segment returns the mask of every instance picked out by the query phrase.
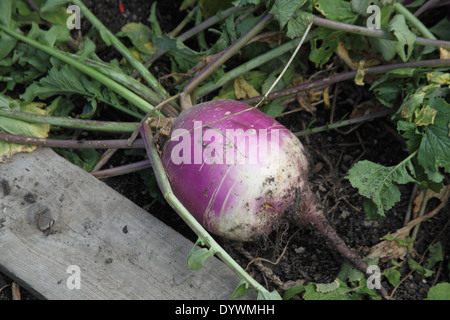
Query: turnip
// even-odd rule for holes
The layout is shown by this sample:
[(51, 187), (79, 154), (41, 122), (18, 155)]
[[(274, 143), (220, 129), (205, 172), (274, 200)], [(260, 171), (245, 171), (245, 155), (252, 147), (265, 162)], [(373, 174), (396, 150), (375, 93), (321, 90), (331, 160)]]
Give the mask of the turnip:
[(214, 234), (230, 239), (245, 241), (253, 240), (266, 235), (274, 229), (282, 219), (300, 227), (311, 226), (332, 245), (341, 254), (363, 272), (367, 271), (368, 265), (353, 251), (349, 248), (329, 223), (319, 205), (315, 200), (308, 182), (308, 161), (303, 145), (288, 129), (264, 113), (241, 102), (230, 100), (217, 100), (199, 104), (181, 113), (171, 127), (171, 135), (163, 142), (162, 155), (162, 162), (166, 171), (174, 194), (204, 228)]

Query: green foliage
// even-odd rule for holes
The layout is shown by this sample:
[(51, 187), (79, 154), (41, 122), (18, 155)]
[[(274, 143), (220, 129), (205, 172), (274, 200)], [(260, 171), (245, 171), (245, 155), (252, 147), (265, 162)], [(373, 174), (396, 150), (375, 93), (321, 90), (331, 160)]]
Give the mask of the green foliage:
[[(449, 74), (439, 71), (431, 73), (415, 70), (398, 70), (394, 73), (389, 73), (373, 84), (372, 88), (379, 99), (387, 106), (394, 106), (399, 100), (403, 100), (397, 113), (393, 118), (397, 124), (397, 129), (407, 141), (407, 149), (409, 156), (395, 166), (388, 167), (366, 160), (358, 162), (349, 172), (348, 178), (354, 188), (358, 188), (360, 194), (370, 199), (371, 203), (365, 205), (366, 213), (373, 218), (383, 218), (387, 210), (400, 200), (400, 192), (397, 185), (413, 182), (418, 184), (422, 187), (428, 187), (438, 191), (442, 185), (444, 177), (443, 172), (450, 173), (450, 137), (449, 133), (450, 105), (443, 97), (450, 93), (449, 87), (450, 83)], [(398, 90), (400, 81), (407, 81), (406, 90)]]
[(203, 239), (199, 238), (191, 250), (189, 256), (187, 260), (187, 265), (189, 269), (196, 271), (201, 269), (204, 265), (207, 259), (213, 256), (217, 252), (213, 250), (215, 249), (209, 248), (204, 248), (206, 247), (199, 248), (199, 246), (205, 246), (205, 242)]
[[(301, 295), (302, 299), (307, 300), (360, 300), (368, 298), (373, 300), (377, 300), (381, 299), (379, 293), (374, 289), (369, 289), (367, 285), (367, 280), (362, 272), (358, 270), (350, 263), (346, 260), (343, 264), (339, 273), (334, 281), (330, 283), (310, 283), (304, 286), (299, 286), (291, 288), (285, 291), (283, 298), (285, 300), (289, 300), (297, 295)], [(371, 264), (375, 264), (376, 260), (369, 263)]]
[(93, 149), (65, 149), (55, 148), (54, 150), (60, 155), (79, 167), (87, 171), (87, 172), (91, 172), (100, 159), (101, 154), (97, 150)]
[(241, 281), (238, 285), (233, 293), (230, 298), (230, 300), (233, 300), (238, 298), (246, 294), (250, 289), (250, 288), (249, 284), (245, 281), (241, 280)]
[(400, 283), (401, 274), (400, 271), (399, 271), (395, 269), (389, 269), (384, 275), (390, 284), (395, 287), (396, 286)]
[(404, 16), (398, 14), (393, 17), (388, 26), (387, 29), (398, 41), (395, 44), (395, 48), (397, 53), (403, 61), (407, 61), (410, 57), (413, 49), (413, 45), (415, 41), (416, 37), (414, 33), (410, 30), (406, 23)]
[(376, 205), (376, 213), (372, 210), (366, 213), (372, 218), (381, 217), (385, 217), (384, 211), (391, 209), (393, 205), (399, 201), (401, 194), (398, 187), (395, 183), (404, 184), (411, 182), (416, 182), (414, 175), (414, 168), (409, 157), (397, 165), (388, 167), (366, 160), (357, 162), (349, 171), (349, 176), (347, 177), (350, 181), (353, 187), (358, 188), (360, 194), (370, 199)]
[(440, 283), (430, 288), (427, 296), (425, 300), (450, 300), (450, 283)]

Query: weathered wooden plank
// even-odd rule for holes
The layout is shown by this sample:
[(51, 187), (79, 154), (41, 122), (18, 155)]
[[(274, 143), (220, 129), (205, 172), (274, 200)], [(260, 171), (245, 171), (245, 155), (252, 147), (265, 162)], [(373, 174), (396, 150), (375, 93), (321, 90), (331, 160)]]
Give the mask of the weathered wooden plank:
[[(40, 149), (31, 154), (16, 155), (12, 164), (0, 164), (0, 179), (8, 182), (10, 190), (8, 195), (3, 195), (0, 187), (0, 268), (28, 288), (46, 299), (228, 299), (239, 281), (235, 274), (217, 259), (209, 259), (202, 270), (195, 272), (187, 268), (185, 259), (194, 244), (104, 184), (48, 149)], [(75, 273), (67, 273), (70, 265), (78, 266), (80, 270), (80, 289), (70, 289), (67, 284), (76, 284), (74, 279)], [(53, 226), (47, 236), (43, 230), (53, 221)]]

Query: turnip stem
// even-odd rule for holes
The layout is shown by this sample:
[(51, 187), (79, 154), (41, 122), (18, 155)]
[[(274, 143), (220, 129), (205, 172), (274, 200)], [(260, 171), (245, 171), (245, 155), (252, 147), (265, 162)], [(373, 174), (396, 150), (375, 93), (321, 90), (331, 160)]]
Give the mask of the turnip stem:
[(114, 168), (95, 171), (91, 172), (92, 173), (90, 174), (99, 179), (104, 178), (114, 177), (120, 175), (126, 174), (143, 170), (148, 168), (152, 168), (149, 160), (142, 160), (142, 161), (120, 166)]
[(83, 149), (107, 149), (111, 148), (118, 149), (123, 149), (144, 148), (142, 140), (136, 140), (133, 144), (129, 144), (127, 139), (105, 140), (64, 140), (52, 139), (38, 138), (26, 136), (0, 132), (0, 141), (5, 141), (9, 143), (13, 143), (37, 146), (42, 147), (70, 148)]
[(76, 68), (100, 82), (123, 97), (129, 102), (146, 113), (150, 111), (154, 108), (151, 104), (136, 94), (93, 68), (88, 66), (83, 63), (72, 58), (66, 54), (49, 46), (40, 43), (34, 40), (16, 32), (0, 24), (0, 30), (16, 38), (21, 41), (26, 43), (57, 58), (62, 61)]
[(206, 20), (177, 37), (177, 39), (183, 42), (197, 34), (201, 31), (202, 31), (223, 20), (235, 13), (243, 9), (239, 7), (233, 7), (219, 12), (213, 16), (207, 19)]
[(75, 4), (79, 6), (83, 14), (100, 33), (103, 39), (107, 45), (113, 45), (122, 55), (140, 74), (153, 90), (160, 92), (165, 98), (168, 94), (164, 88), (160, 87), (158, 80), (148, 71), (145, 67), (128, 49), (109, 29), (105, 27), (102, 23), (84, 4), (81, 0), (70, 0)]
[[(196, 96), (201, 97), (224, 85), (224, 84), (240, 75), (245, 73), (273, 59), (274, 59), (298, 46), (300, 39), (295, 39), (278, 46), (265, 53), (260, 55), (256, 58), (250, 60), (231, 70), (222, 76), (220, 79), (213, 83), (208, 83), (201, 87), (196, 90)], [(313, 35), (312, 31), (305, 40), (310, 39)], [(257, 96), (259, 97), (258, 101), (262, 99), (262, 96)]]
[[(139, 122), (115, 122), (91, 120), (73, 119), (75, 118), (50, 116), (27, 113), (16, 110), (0, 109), (0, 116), (32, 123), (48, 124), (63, 127), (97, 131), (108, 132), (119, 132), (127, 133), (132, 132), (139, 126)], [(160, 120), (162, 124), (167, 124), (168, 119), (166, 118)]]
[[(350, 72), (343, 73), (333, 76), (307, 82), (294, 86), (276, 91), (268, 95), (267, 99), (275, 99), (292, 95), (302, 91), (309, 90), (347, 80), (354, 78), (359, 73), (356, 71), (348, 71)], [(434, 67), (432, 68), (446, 67), (450, 67), (450, 59), (434, 59), (432, 60), (427, 60), (393, 64), (372, 67), (365, 70), (365, 75), (384, 73), (397, 69), (406, 68), (421, 68)], [(253, 104), (259, 101), (264, 96), (258, 96), (241, 100), (243, 102), (249, 104)]]
[(323, 126), (305, 130), (300, 132), (292, 133), (298, 137), (321, 132), (327, 131), (341, 127), (355, 124), (363, 122), (372, 120), (376, 118), (384, 117), (397, 111), (396, 109), (385, 109), (380, 111), (369, 114), (359, 117), (347, 120), (340, 121), (330, 124)]
[(254, 26), (227, 48), (223, 54), (211, 62), (201, 71), (193, 78), (188, 82), (183, 91), (187, 94), (192, 94), (196, 88), (214, 72), (218, 68), (239, 51), (249, 41), (266, 27), (269, 22), (273, 19), (273, 15), (267, 14)]
[[(82, 62), (98, 71), (127, 88), (128, 88), (146, 100), (153, 105), (159, 104), (163, 99), (160, 95), (142, 83), (124, 73), (117, 70), (109, 66), (108, 64), (90, 59), (84, 59)], [(73, 54), (69, 54), (69, 56), (77, 60), (80, 60), (80, 56)], [(173, 113), (169, 116), (176, 116), (178, 113)]]
[(219, 256), (221, 260), (237, 274), (240, 278), (246, 282), (259, 293), (270, 295), (270, 293), (247, 273), (214, 239), (203, 227), (189, 212), (173, 193), (167, 176), (155, 144), (153, 140), (153, 135), (150, 127), (145, 122), (141, 127), (140, 132), (156, 178), (159, 187), (162, 192), (164, 197), (169, 204), (185, 222), (196, 234), (200, 238)]
[[(243, 9), (239, 7), (233, 7), (218, 13), (214, 16), (208, 19), (177, 37), (177, 40), (183, 42), (218, 22), (226, 18), (236, 12)], [(151, 57), (144, 63), (147, 68), (154, 62), (167, 52), (161, 49), (153, 53)], [(133, 77), (137, 76), (136, 70), (132, 75)]]
[[(384, 30), (370, 29), (366, 27), (357, 26), (340, 22), (335, 21), (315, 16), (313, 20), (315, 25), (327, 28), (365, 36), (373, 37), (383, 39), (396, 41), (396, 38)], [(415, 44), (425, 46), (441, 47), (449, 49), (450, 47), (450, 42), (448, 41), (428, 39), (420, 37), (416, 37)]]

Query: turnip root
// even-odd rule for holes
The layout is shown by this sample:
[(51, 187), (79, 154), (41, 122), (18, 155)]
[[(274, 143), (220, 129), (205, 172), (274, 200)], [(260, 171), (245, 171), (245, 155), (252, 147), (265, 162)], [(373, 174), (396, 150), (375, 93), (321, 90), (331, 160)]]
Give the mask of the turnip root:
[(363, 272), (367, 271), (368, 265), (346, 245), (327, 220), (322, 210), (315, 200), (307, 181), (308, 171), (308, 162), (303, 145), (288, 129), (264, 113), (241, 102), (230, 100), (216, 100), (197, 105), (181, 113), (172, 126), (170, 135), (164, 143), (162, 150), (162, 161), (174, 193), (195, 218), (210, 232), (229, 239), (248, 241), (266, 235), (274, 229), (282, 218), (300, 227), (311, 226), (341, 254)]

